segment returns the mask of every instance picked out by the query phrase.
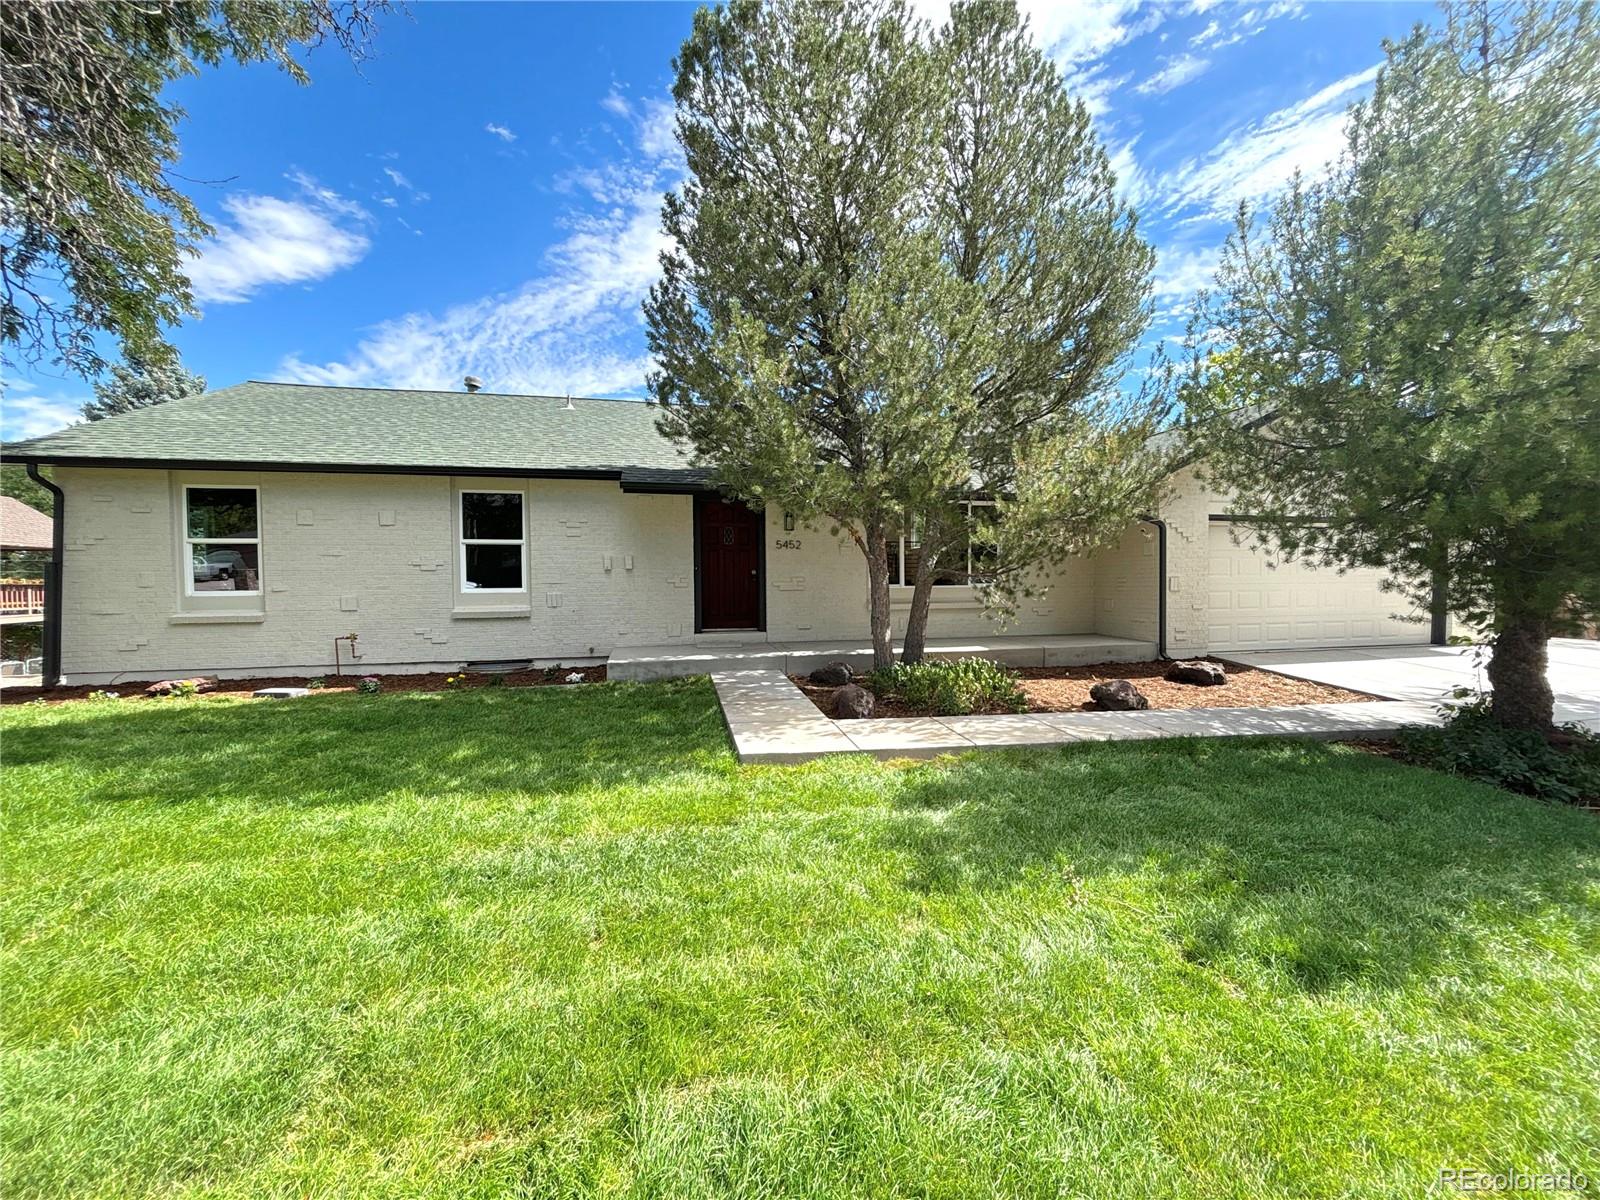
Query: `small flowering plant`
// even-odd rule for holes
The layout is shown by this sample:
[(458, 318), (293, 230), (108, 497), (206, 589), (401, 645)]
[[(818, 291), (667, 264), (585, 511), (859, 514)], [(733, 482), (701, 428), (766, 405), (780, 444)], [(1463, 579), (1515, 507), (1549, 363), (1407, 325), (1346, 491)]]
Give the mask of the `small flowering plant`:
[(467, 682), (467, 676), (463, 673), (458, 673), (447, 676), (445, 680), (445, 686), (450, 689), (455, 690), (463, 688)]
[(356, 685), (357, 692), (366, 695), (373, 695), (382, 691), (382, 682), (376, 677), (368, 676), (362, 678)]

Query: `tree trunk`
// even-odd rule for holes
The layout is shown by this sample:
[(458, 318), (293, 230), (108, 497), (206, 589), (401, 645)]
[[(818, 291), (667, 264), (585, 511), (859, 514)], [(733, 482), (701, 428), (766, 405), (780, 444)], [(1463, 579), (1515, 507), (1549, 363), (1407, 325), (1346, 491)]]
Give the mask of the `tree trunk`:
[(931, 603), (932, 590), (936, 569), (930, 565), (928, 547), (924, 545), (924, 553), (919, 559), (902, 645), (901, 660), (907, 663), (921, 663), (925, 655), (926, 633)]
[(1553, 698), (1547, 675), (1548, 624), (1543, 620), (1521, 617), (1504, 623), (1494, 640), (1488, 673), (1492, 689), (1491, 712), (1498, 722), (1509, 727), (1542, 731), (1552, 728), (1554, 723)]
[(1448, 645), (1449, 612), (1448, 607), (1448, 577), (1444, 569), (1437, 569), (1433, 572), (1430, 608), (1430, 643), (1436, 645)]
[(881, 520), (866, 524), (862, 547), (866, 555), (869, 581), (869, 603), (874, 669), (888, 670), (894, 663), (891, 622), (886, 530)]

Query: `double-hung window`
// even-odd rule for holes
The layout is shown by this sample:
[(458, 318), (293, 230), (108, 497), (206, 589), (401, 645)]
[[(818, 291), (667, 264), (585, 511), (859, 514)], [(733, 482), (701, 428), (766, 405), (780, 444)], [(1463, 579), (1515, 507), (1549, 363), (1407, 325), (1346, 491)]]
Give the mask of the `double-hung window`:
[(525, 573), (526, 528), (523, 493), (518, 491), (463, 490), (460, 494), (460, 565), (463, 590), (475, 592), (526, 592)]
[(184, 489), (184, 535), (189, 564), (186, 589), (189, 596), (214, 593), (261, 594), (262, 570), (258, 488), (248, 487), (189, 486)]
[[(989, 500), (962, 501), (961, 506), (966, 519), (967, 536), (960, 552), (947, 555), (947, 561), (933, 581), (936, 586), (963, 585), (992, 567), (995, 559), (994, 545), (976, 539), (977, 510), (993, 507), (994, 502)], [(911, 530), (890, 536), (887, 553), (889, 580), (892, 585), (912, 586), (915, 582), (922, 554), (920, 533), (914, 525)]]

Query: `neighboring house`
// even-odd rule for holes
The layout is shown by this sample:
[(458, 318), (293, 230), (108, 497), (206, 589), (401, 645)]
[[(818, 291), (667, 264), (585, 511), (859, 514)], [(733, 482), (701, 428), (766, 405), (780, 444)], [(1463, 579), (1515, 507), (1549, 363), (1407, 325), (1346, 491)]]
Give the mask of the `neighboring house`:
[[(655, 428), (655, 408), (639, 402), (457, 392), (357, 389), (252, 382), (84, 425), (5, 448), (7, 460), (52, 465), (65, 541), (59, 668), (68, 681), (86, 683), (177, 674), (316, 674), (332, 667), (335, 637), (358, 634), (361, 670), (443, 670), (475, 662), (601, 660), (619, 648), (724, 641), (866, 640), (868, 628), (865, 562), (848, 538), (722, 499)], [(1141, 641), (1149, 657), (1277, 647), (1426, 641), (1427, 625), (1395, 619), (1399, 599), (1379, 589), (1379, 573), (1314, 570), (1237, 546), (1225, 506), (1184, 472), (1156, 520), (1131, 528), (1114, 548), (1056, 571), (1044, 596), (1023, 602), (1012, 623), (999, 631), (966, 586), (939, 587), (928, 632), (932, 638), (1093, 633)], [(915, 542), (893, 547), (893, 570), (914, 569)], [(912, 591), (896, 582), (897, 627)]]
[(0, 496), (0, 615), (10, 619), (37, 620), (43, 611), (44, 590), (39, 563), (47, 559), (52, 548), (52, 521), (49, 516), (10, 496)]

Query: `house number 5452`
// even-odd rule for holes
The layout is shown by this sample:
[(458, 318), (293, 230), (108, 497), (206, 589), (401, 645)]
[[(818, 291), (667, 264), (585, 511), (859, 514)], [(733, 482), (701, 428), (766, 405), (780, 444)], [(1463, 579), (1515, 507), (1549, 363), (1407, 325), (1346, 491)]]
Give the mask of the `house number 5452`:
[(802, 543), (801, 539), (777, 539), (774, 546), (778, 549), (787, 550), (797, 550), (801, 548)]

